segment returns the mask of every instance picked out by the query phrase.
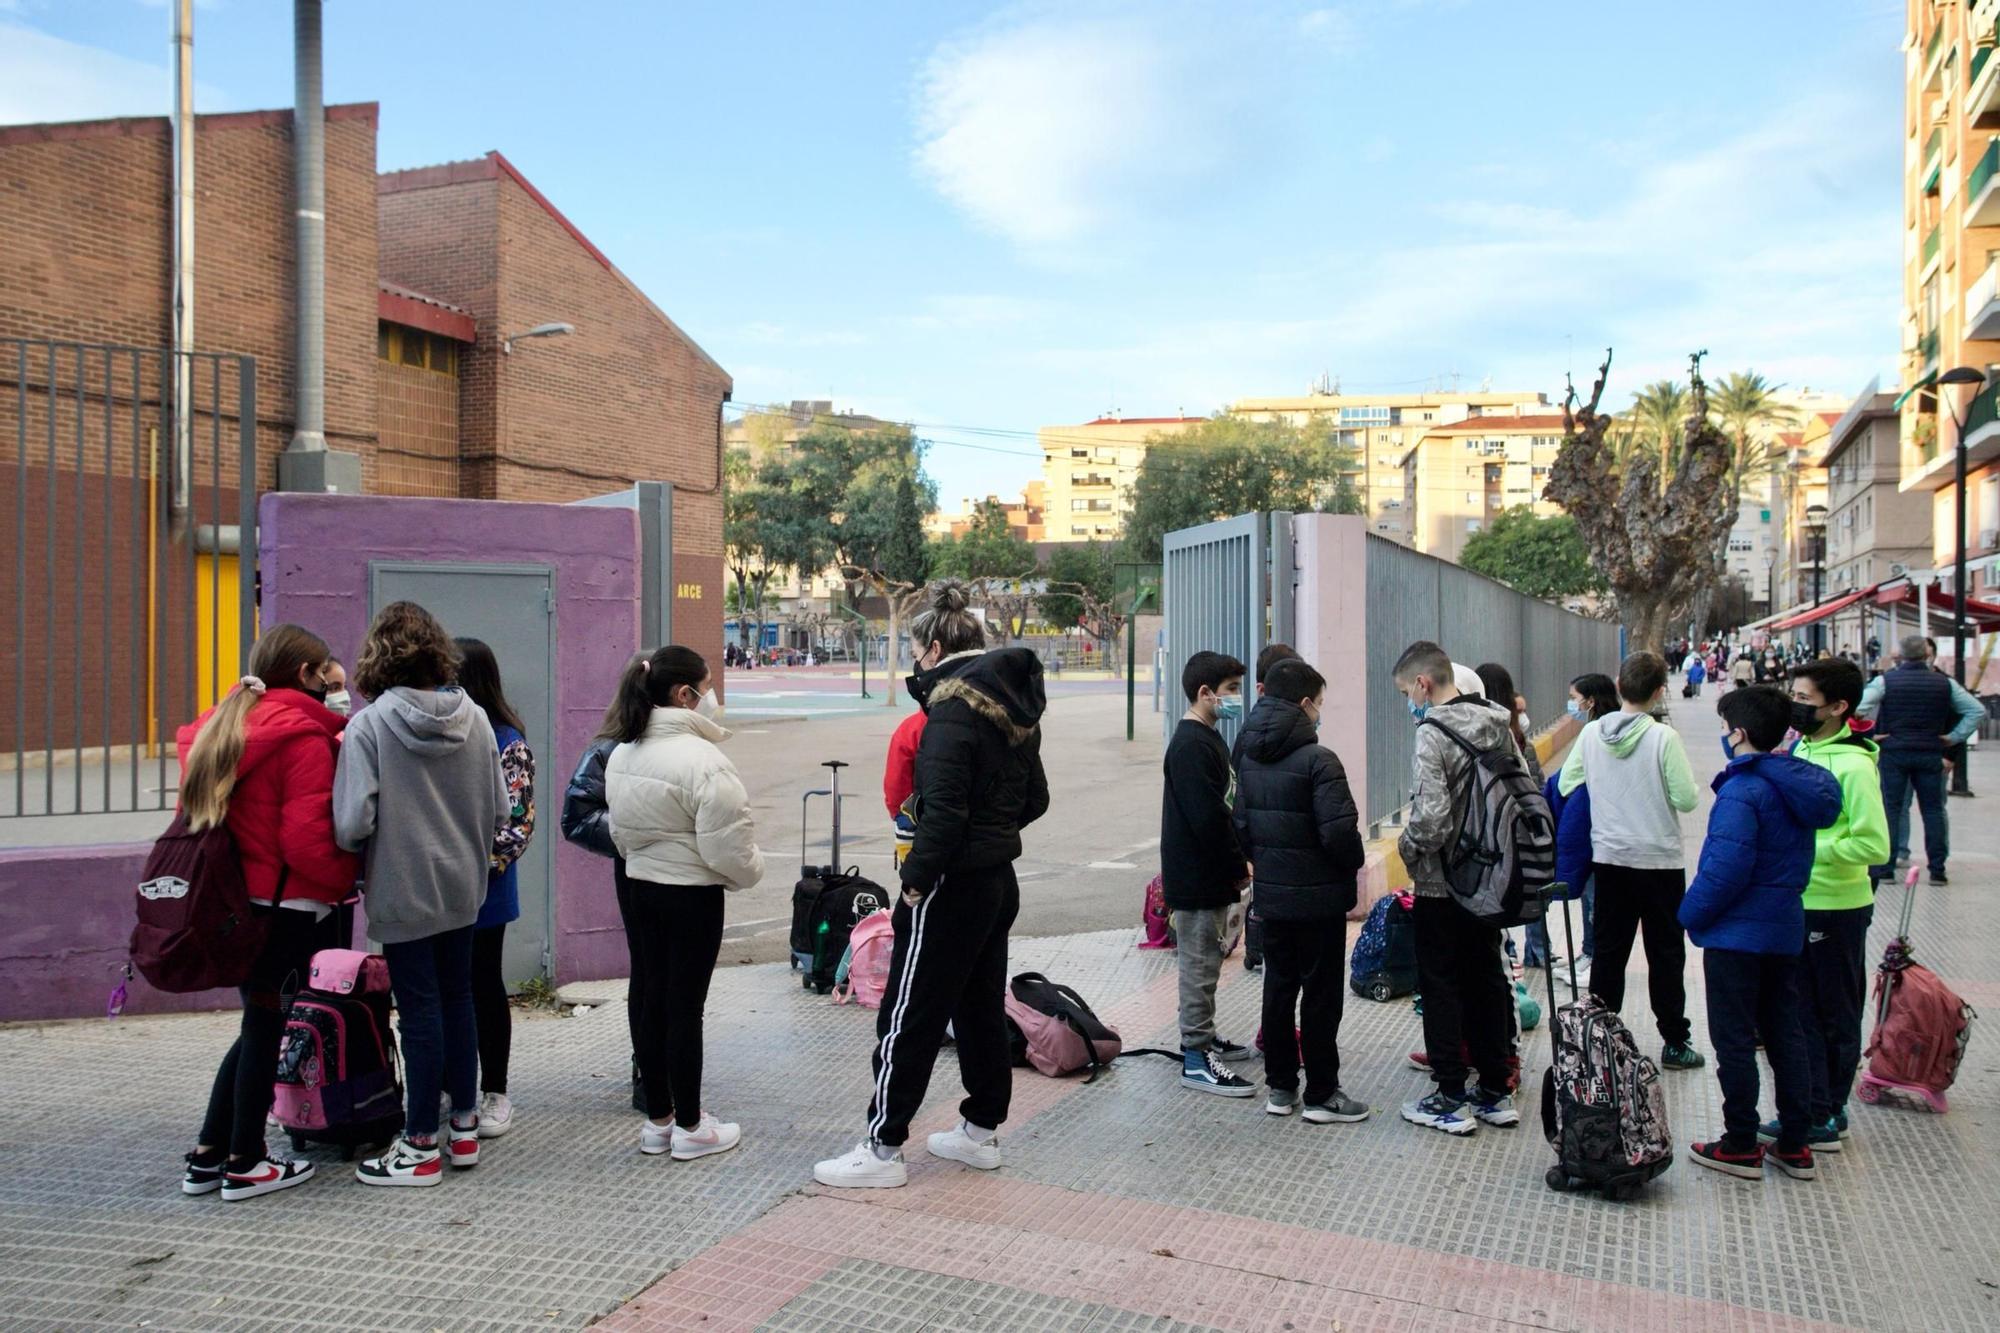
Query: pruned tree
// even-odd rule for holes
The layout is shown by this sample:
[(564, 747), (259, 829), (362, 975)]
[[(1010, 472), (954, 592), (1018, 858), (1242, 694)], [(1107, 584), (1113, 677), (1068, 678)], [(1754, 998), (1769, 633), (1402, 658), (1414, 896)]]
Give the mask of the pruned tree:
[(1662, 455), (1640, 449), (1620, 462), (1607, 439), (1615, 418), (1599, 409), (1613, 359), (1608, 349), (1587, 403), (1579, 404), (1573, 383), (1564, 402), (1565, 435), (1544, 494), (1574, 518), (1598, 568), (1614, 595), (1631, 648), (1663, 649), (1676, 621), (1716, 577), (1712, 552), (1723, 523), (1721, 499), (1730, 484), (1731, 443), (1710, 418), (1706, 386), (1700, 374), (1701, 352), (1691, 356), (1687, 415), (1679, 441), (1666, 458), (1671, 470), (1662, 471)]

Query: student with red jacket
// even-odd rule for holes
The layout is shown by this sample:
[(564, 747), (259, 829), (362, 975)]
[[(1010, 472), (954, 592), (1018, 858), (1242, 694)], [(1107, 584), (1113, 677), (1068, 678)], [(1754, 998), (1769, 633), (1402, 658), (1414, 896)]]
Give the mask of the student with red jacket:
[(321, 638), (287, 623), (267, 631), (252, 650), (248, 674), (221, 703), (178, 732), (181, 810), (196, 831), (223, 822), (236, 844), (249, 897), (270, 917), (267, 942), (242, 993), (241, 1029), (216, 1074), (197, 1147), (186, 1158), (183, 1193), (197, 1195), (220, 1191), (224, 1200), (238, 1200), (289, 1188), (312, 1177), (312, 1163), (272, 1157), (263, 1137), (285, 1021), (279, 994), (294, 975), (303, 982), (313, 951), (321, 944), (321, 922), (352, 893), (360, 863), (334, 843), (331, 797), (340, 734), (347, 720), (324, 706), (330, 651)]

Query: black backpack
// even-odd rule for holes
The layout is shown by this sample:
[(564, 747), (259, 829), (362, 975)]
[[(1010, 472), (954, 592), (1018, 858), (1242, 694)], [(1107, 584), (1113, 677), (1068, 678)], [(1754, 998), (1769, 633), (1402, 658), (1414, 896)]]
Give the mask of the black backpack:
[(795, 884), (790, 942), (793, 966), (803, 973), (802, 987), (826, 995), (832, 991), (838, 966), (847, 949), (851, 933), (860, 920), (876, 911), (893, 908), (894, 899), (887, 889), (860, 874), (857, 866), (843, 871), (830, 867), (815, 868)]
[(1467, 753), (1465, 805), (1456, 838), (1440, 852), (1449, 891), (1459, 905), (1486, 926), (1506, 928), (1543, 919), (1555, 869), (1555, 822), (1544, 794), (1527, 768), (1511, 736), (1492, 749), (1480, 750), (1442, 721), (1427, 717), (1421, 725), (1434, 726)]
[[(178, 812), (149, 855), (136, 888), (136, 922), (129, 942), (133, 965), (152, 987), (171, 994), (240, 986), (247, 982), (267, 940), (267, 917), (254, 910), (247, 892), (238, 850), (224, 822), (199, 831), (190, 829), (185, 812)], [(283, 876), (273, 903), (283, 897)]]

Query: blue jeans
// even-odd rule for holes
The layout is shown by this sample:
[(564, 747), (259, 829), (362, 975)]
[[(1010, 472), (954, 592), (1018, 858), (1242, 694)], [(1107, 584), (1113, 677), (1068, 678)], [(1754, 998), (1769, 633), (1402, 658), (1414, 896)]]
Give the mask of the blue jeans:
[(473, 926), (469, 926), (414, 941), (384, 944), (383, 952), (389, 966), (406, 1082), (406, 1135), (421, 1138), (438, 1133), (440, 1092), (449, 1092), (454, 1115), (469, 1115), (477, 1109), (477, 1036), (472, 987)]
[[(1551, 951), (1551, 936), (1545, 920), (1529, 923), (1526, 929), (1527, 943), (1523, 967), (1545, 967)], [(1587, 878), (1582, 894), (1582, 940), (1581, 955), (1587, 957), (1594, 956), (1594, 880)], [(1551, 903), (1551, 908), (1558, 912), (1565, 910), (1562, 903)]]
[(1874, 868), (1876, 878), (1892, 878), (1894, 864), (1909, 856), (1909, 795), (1914, 786), (1923, 823), (1927, 864), (1932, 873), (1944, 873), (1949, 847), (1949, 831), (1942, 752), (1882, 749), (1878, 762), (1883, 802), (1888, 819), (1891, 848), (1891, 863)]

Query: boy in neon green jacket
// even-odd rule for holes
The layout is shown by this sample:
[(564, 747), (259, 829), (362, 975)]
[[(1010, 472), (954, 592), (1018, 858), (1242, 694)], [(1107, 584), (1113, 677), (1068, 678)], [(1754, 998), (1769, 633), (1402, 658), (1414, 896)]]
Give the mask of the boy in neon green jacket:
[[(1838, 1151), (1849, 1130), (1845, 1106), (1859, 1062), (1867, 980), (1866, 937), (1873, 913), (1873, 885), (1868, 870), (1888, 859), (1889, 831), (1877, 767), (1878, 746), (1850, 730), (1849, 721), (1862, 696), (1865, 684), (1858, 666), (1829, 658), (1797, 667), (1792, 675), (1793, 727), (1801, 734), (1793, 755), (1827, 769), (1841, 785), (1843, 810), (1834, 824), (1818, 831), (1811, 878), (1803, 897), (1807, 930), (1800, 971), (1801, 1019), (1805, 1034), (1812, 1088), (1810, 1145), (1816, 1151)], [(1777, 1125), (1770, 1121), (1759, 1136), (1775, 1142)]]

